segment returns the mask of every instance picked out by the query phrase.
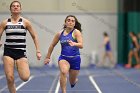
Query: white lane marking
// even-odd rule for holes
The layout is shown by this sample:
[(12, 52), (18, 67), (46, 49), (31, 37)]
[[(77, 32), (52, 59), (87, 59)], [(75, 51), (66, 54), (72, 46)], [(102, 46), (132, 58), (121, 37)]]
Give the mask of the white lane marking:
[[(3, 87), (0, 91), (0, 93), (3, 93), (1, 92), (7, 89), (7, 85)], [(16, 82), (20, 81), (20, 78), (18, 78), (14, 81)]]
[(98, 92), (98, 93), (102, 93), (102, 92), (96, 83), (92, 76), (89, 76), (89, 79), (95, 87)]
[(6, 75), (2, 75), (1, 77), (0, 75), (0, 79), (4, 78), (5, 76)]
[(19, 85), (16, 89), (16, 92), (18, 90), (27, 83), (35, 76), (31, 76), (27, 82), (24, 82)]
[(59, 79), (56, 87), (55, 92), (56, 93), (58, 93), (60, 85)]
[(49, 93), (52, 93), (53, 89), (54, 85), (55, 87), (55, 81), (56, 83), (59, 75), (59, 73), (58, 73), (53, 81), (52, 85), (49, 90)]

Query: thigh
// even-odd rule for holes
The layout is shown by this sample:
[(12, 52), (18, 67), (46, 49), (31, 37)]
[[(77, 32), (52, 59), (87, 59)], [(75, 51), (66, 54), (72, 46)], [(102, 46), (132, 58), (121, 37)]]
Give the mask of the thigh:
[(70, 66), (69, 62), (63, 59), (61, 61), (60, 59), (58, 63), (59, 65), (60, 71), (63, 73), (67, 74), (69, 72)]
[(139, 57), (138, 54), (138, 50), (134, 51), (134, 55), (136, 59), (137, 58)]
[(108, 51), (107, 54), (108, 57), (111, 58), (113, 57), (113, 55), (111, 51)]
[(107, 50), (103, 55), (103, 59), (105, 59), (107, 55)]
[(11, 57), (7, 56), (3, 56), (3, 60), (4, 64), (3, 62), (4, 66), (4, 69), (6, 77), (12, 76), (13, 78), (14, 76), (14, 61)]
[(131, 57), (134, 55), (134, 51), (132, 50), (130, 50), (128, 56)]
[(27, 79), (30, 75), (29, 65), (28, 62), (27, 58), (21, 58), (16, 61), (17, 70), (19, 74), (20, 77), (22, 78), (26, 78), (27, 76)]

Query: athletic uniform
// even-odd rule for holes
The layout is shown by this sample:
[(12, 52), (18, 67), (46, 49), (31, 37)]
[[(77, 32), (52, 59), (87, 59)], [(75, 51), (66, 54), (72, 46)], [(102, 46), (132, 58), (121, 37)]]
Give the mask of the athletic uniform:
[(110, 41), (109, 40), (105, 46), (105, 50), (106, 52), (111, 51)]
[(26, 57), (26, 33), (27, 31), (25, 27), (24, 26), (23, 19), (21, 18), (20, 17), (19, 21), (15, 24), (12, 23), (10, 17), (8, 20), (5, 28), (6, 38), (4, 46), (4, 56), (9, 56), (15, 60), (20, 59), (18, 58)]
[(59, 39), (61, 44), (61, 54), (58, 60), (61, 61), (59, 60), (64, 60), (68, 61), (70, 65), (70, 69), (79, 70), (80, 70), (80, 66), (81, 60), (80, 55), (79, 48), (75, 46), (71, 46), (69, 45), (68, 40), (72, 40), (73, 42), (77, 42), (77, 40), (73, 38), (73, 35), (72, 37), (73, 31), (76, 29), (73, 29), (68, 35), (64, 35), (64, 31), (62, 31), (62, 32)]
[(136, 45), (135, 45), (134, 41), (132, 41), (131, 46), (130, 48), (132, 49), (130, 50), (137, 51)]
[[(138, 43), (140, 47), (140, 38), (138, 38)], [(140, 57), (140, 50), (139, 48), (138, 54)]]

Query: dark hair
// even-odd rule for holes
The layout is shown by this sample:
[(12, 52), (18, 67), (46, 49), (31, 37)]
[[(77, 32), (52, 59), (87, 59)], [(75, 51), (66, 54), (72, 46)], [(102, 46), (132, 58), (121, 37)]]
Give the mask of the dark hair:
[(133, 32), (129, 32), (134, 36), (135, 36), (137, 35)]
[[(75, 24), (74, 28), (78, 29), (81, 33), (82, 31), (81, 26), (81, 22), (80, 24), (78, 20), (74, 15), (68, 15), (65, 19), (65, 23), (68, 17), (73, 17), (75, 20)], [(66, 28), (65, 24), (63, 28)]]
[(10, 5), (10, 10), (11, 8), (13, 3), (17, 2), (17, 4), (18, 2), (21, 8), (21, 3), (17, 0), (13, 0), (15, 1), (12, 1)]
[(107, 32), (104, 32), (103, 34), (104, 36), (108, 36)]

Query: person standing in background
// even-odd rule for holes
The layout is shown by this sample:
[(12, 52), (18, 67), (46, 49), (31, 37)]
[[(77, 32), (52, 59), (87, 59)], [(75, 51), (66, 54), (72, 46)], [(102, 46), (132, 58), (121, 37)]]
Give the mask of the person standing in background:
[(103, 43), (101, 46), (101, 47), (104, 46), (105, 50), (105, 52), (103, 56), (103, 59), (101, 63), (99, 63), (99, 67), (100, 65), (103, 66), (104, 66), (106, 58), (110, 58), (109, 59), (111, 63), (111, 67), (115, 67), (115, 65), (116, 65), (114, 61), (111, 47), (110, 40), (109, 36), (107, 32), (104, 32), (103, 34), (104, 38)]
[(127, 68), (131, 68), (132, 66), (132, 57), (134, 56), (136, 60), (137, 63), (136, 64), (134, 68), (139, 69), (140, 67), (140, 60), (138, 54), (139, 49), (140, 49), (138, 44), (138, 40), (136, 34), (133, 32), (129, 32), (129, 36), (130, 36), (132, 42), (131, 43), (130, 52), (129, 50), (128, 59), (128, 63), (124, 66)]

